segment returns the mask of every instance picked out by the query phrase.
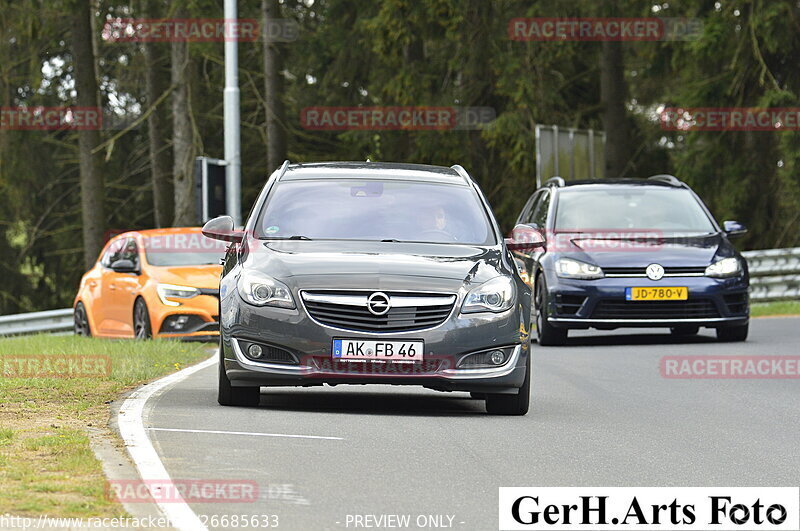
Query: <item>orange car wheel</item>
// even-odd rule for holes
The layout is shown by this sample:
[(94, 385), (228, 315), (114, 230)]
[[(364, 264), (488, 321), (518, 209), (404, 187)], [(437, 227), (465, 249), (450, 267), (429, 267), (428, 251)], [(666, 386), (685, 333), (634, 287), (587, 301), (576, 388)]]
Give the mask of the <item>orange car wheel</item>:
[(151, 323), (148, 309), (144, 299), (138, 298), (134, 305), (134, 334), (136, 339), (148, 339), (152, 337)]
[(74, 312), (74, 334), (89, 337), (92, 336), (86, 309), (82, 302), (78, 302), (75, 307)]

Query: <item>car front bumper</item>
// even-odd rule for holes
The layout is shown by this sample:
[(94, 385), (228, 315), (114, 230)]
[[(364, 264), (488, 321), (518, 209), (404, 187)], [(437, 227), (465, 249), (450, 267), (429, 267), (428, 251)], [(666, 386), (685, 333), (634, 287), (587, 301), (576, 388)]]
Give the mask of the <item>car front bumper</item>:
[(207, 341), (216, 340), (219, 335), (219, 302), (217, 297), (203, 294), (190, 299), (186, 299), (178, 306), (165, 306), (156, 296), (148, 305), (151, 310), (151, 323), (154, 337), (163, 338), (170, 338), (194, 341)]
[[(589, 280), (561, 279), (552, 274), (548, 278), (548, 320), (554, 327), (575, 329), (586, 328), (610, 329), (628, 327), (659, 327), (696, 326), (718, 328), (748, 324), (749, 319), (748, 279), (744, 276), (725, 279), (702, 277), (670, 277), (657, 281), (636, 277), (618, 277)], [(687, 301), (627, 301), (625, 295), (626, 287), (687, 287), (689, 292)]]
[[(226, 374), (232, 386), (312, 386), (326, 384), (383, 384), (420, 386), (443, 391), (466, 391), (492, 393), (513, 393), (523, 385), (530, 356), (528, 321), (529, 306), (521, 304), (503, 313), (482, 313), (459, 315), (457, 305), (444, 323), (431, 329), (393, 333), (374, 333), (347, 331), (322, 325), (309, 317), (302, 305), (298, 309), (257, 308), (244, 303), (236, 294), (223, 301), (221, 343)], [(363, 340), (424, 340), (424, 360), (421, 364), (377, 363), (372, 362), (344, 364), (332, 358), (332, 345), (335, 338)], [(242, 342), (254, 342), (282, 349), (292, 354), (298, 363), (272, 363), (253, 360), (243, 353)], [(510, 354), (507, 361), (498, 367), (461, 369), (456, 367), (463, 356), (495, 348), (507, 349)]]

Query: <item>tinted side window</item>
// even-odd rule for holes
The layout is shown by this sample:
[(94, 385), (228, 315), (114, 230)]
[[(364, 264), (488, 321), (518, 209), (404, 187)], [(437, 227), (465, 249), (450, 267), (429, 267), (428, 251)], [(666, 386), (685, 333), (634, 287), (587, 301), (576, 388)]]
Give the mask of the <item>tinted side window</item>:
[(130, 260), (137, 268), (139, 264), (138, 247), (134, 238), (127, 238), (123, 247), (122, 247), (120, 255), (118, 259), (121, 260)]
[(111, 243), (106, 250), (101, 260), (101, 264), (105, 267), (109, 267), (115, 261), (120, 259), (121, 254), (124, 247), (125, 239), (119, 239)]
[(540, 202), (542, 197), (543, 191), (538, 191), (534, 196), (529, 208), (525, 213), (523, 218), (521, 222), (526, 224), (533, 223), (533, 217)]
[(528, 199), (517, 220), (517, 224), (527, 223), (527, 221), (533, 209), (535, 202), (536, 198), (539, 196), (540, 192), (532, 194), (530, 198)]
[(544, 191), (537, 199), (536, 205), (531, 214), (529, 223), (535, 224), (542, 229), (546, 228), (546, 224), (550, 201), (550, 195), (549, 191)]

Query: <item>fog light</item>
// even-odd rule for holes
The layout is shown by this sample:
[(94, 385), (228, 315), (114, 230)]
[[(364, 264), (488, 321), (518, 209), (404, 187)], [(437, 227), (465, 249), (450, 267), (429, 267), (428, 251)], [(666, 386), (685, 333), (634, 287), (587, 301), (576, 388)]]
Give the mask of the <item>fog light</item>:
[(263, 352), (262, 347), (256, 344), (253, 344), (249, 346), (248, 351), (250, 357), (255, 358), (259, 358), (262, 356)]
[(184, 328), (188, 320), (188, 316), (184, 315), (174, 317), (174, 318), (168, 322), (168, 326), (176, 330), (180, 330)]
[(490, 359), (492, 363), (496, 365), (500, 365), (504, 362), (505, 358), (505, 354), (501, 351), (500, 350), (496, 350), (491, 353)]

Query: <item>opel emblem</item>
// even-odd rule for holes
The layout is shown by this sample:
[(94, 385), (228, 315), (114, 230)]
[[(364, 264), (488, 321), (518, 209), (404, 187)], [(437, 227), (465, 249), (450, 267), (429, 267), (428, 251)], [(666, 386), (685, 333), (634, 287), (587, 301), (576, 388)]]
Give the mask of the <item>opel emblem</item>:
[(381, 292), (375, 292), (370, 295), (367, 300), (367, 309), (373, 314), (377, 316), (385, 315), (389, 311), (391, 306), (389, 297), (385, 294)]
[(659, 264), (654, 264), (647, 265), (646, 272), (647, 277), (651, 280), (657, 281), (663, 278), (665, 272), (663, 267)]

